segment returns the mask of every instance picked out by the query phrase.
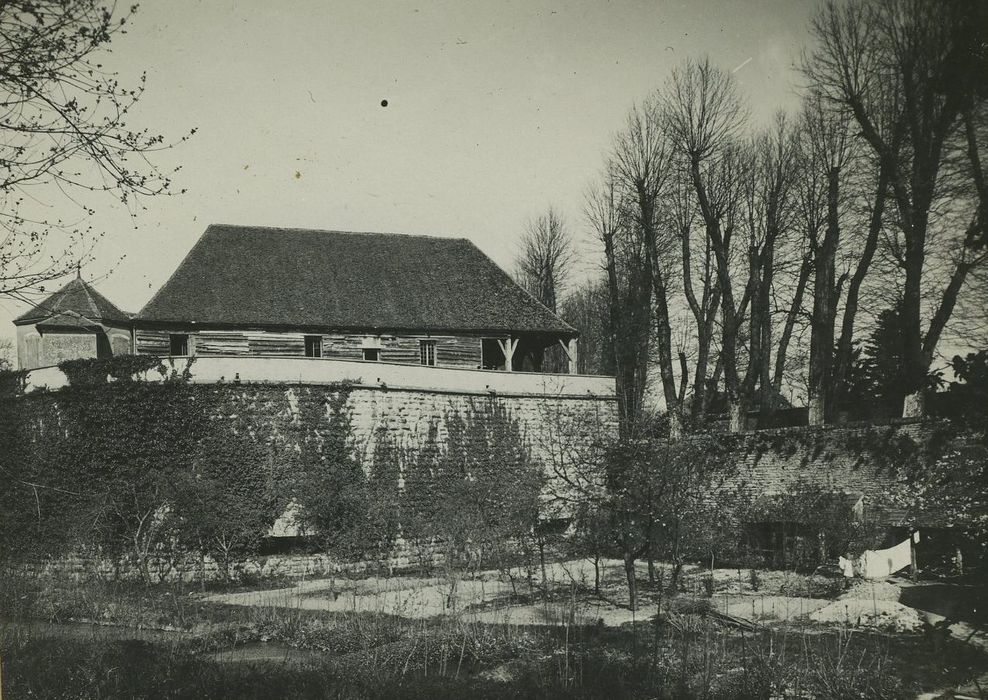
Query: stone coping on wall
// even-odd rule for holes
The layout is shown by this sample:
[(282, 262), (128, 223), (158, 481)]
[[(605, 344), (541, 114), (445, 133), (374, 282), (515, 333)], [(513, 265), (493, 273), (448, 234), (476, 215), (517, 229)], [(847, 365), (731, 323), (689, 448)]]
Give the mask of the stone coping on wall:
[[(616, 400), (615, 378), (607, 376), (514, 372), (318, 358), (251, 356), (198, 356), (189, 368), (192, 383), (248, 383), (309, 384), (324, 385), (345, 382), (366, 388), (506, 396), (543, 396)], [(26, 391), (41, 389), (56, 390), (69, 384), (67, 378), (57, 366), (31, 370), (26, 377)], [(183, 358), (165, 358), (165, 364), (181, 372), (188, 362)], [(151, 370), (146, 377), (150, 382), (160, 380), (160, 374)]]
[(866, 420), (829, 423), (818, 425), (798, 425), (778, 427), (752, 427), (739, 432), (730, 433), (727, 420), (716, 420), (709, 423), (705, 432), (713, 435), (762, 436), (820, 433), (860, 432), (872, 429), (910, 429), (914, 426), (925, 426), (936, 422), (937, 418), (925, 417), (904, 417), (870, 421)]

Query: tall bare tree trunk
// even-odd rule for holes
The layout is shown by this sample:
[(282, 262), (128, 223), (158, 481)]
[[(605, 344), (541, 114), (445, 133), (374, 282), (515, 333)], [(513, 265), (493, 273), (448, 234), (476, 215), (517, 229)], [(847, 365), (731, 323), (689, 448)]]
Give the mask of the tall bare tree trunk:
[(721, 306), (721, 350), (719, 359), (723, 372), (730, 413), (730, 431), (740, 432), (746, 429), (744, 418), (747, 408), (741, 392), (741, 385), (738, 372), (737, 353), (737, 338), (739, 327), (737, 310), (734, 297), (731, 277), (729, 253), (730, 238), (721, 231), (720, 218), (713, 212), (700, 171), (700, 161), (694, 157), (691, 164), (691, 176), (698, 199), (706, 230), (715, 257)]
[(831, 392), (834, 411), (838, 407), (843, 397), (841, 393), (846, 384), (852, 362), (854, 331), (859, 302), (860, 290), (876, 252), (883, 221), (885, 203), (887, 198), (888, 176), (886, 167), (882, 165), (879, 169), (876, 189), (865, 243), (860, 257), (848, 284), (840, 333), (837, 343)]
[[(752, 353), (752, 362), (755, 362), (760, 399), (760, 413), (769, 425), (777, 408), (771, 371), (772, 367), (772, 333), (771, 294), (774, 272), (774, 250), (777, 234), (773, 231), (768, 236), (759, 262), (760, 274), (758, 293), (758, 312), (752, 311), (752, 334), (758, 333), (759, 339), (756, 353)], [(770, 229), (774, 228), (774, 224), (770, 224)]]
[(835, 273), (835, 260), (840, 231), (838, 206), (839, 198), (840, 170), (832, 166), (828, 172), (827, 199), (827, 223), (823, 240), (814, 246), (814, 296), (811, 326), (809, 381), (809, 425), (824, 425), (833, 413), (829, 403), (832, 384), (832, 369), (834, 350), (834, 325), (836, 314)]
[(635, 559), (626, 554), (624, 558), (624, 566), (629, 595), (629, 609), (633, 611), (637, 610), (637, 587), (636, 576)]
[(803, 259), (798, 276), (793, 298), (788, 310), (778, 346), (772, 383), (776, 393), (781, 394), (789, 347), (798, 315), (802, 308), (802, 304), (812, 267), (812, 255), (809, 251)]
[[(672, 337), (667, 295), (667, 290), (661, 271), (653, 268), (653, 280), (657, 334), (657, 347), (659, 358), (660, 375), (663, 388), (663, 393), (670, 422), (670, 437), (677, 440), (682, 434), (684, 429), (679, 396), (677, 391), (673, 369)], [(654, 267), (658, 260), (653, 260)]]
[(670, 421), (670, 434), (675, 439), (682, 435), (682, 423), (673, 367), (672, 336), (668, 302), (668, 293), (659, 257), (655, 216), (655, 194), (646, 190), (643, 186), (639, 186), (638, 195), (639, 207), (646, 258), (645, 276), (654, 300), (656, 328), (656, 346), (661, 381), (666, 408)]
[(627, 335), (625, 319), (626, 313), (622, 304), (617, 273), (616, 253), (614, 247), (614, 231), (603, 231), (602, 236), (605, 250), (609, 311), (609, 327), (615, 372), (616, 392), (619, 414), (619, 431), (622, 437), (627, 437), (630, 433), (630, 426), (637, 421), (637, 407), (635, 399), (635, 368), (630, 365), (627, 351), (624, 344), (632, 341)]
[[(697, 341), (697, 351), (693, 382), (693, 394), (690, 415), (692, 419), (702, 418), (705, 414), (707, 403), (707, 392), (708, 372), (711, 348), (720, 295), (719, 288), (711, 273), (711, 257), (710, 242), (708, 238), (704, 237), (704, 267), (701, 281), (702, 291), (698, 298), (693, 286), (692, 257), (690, 227), (687, 221), (682, 227), (680, 234), (682, 249), (681, 254), (683, 286), (688, 305), (696, 323)], [(683, 380), (685, 381), (686, 368), (683, 362)]]

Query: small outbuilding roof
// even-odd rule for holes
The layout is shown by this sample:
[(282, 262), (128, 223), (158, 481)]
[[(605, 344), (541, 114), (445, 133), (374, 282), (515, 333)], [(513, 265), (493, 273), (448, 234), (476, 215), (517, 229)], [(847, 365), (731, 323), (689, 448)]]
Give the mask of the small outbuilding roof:
[(80, 277), (76, 277), (57, 291), (14, 320), (14, 325), (21, 325), (45, 323), (52, 327), (62, 327), (69, 326), (82, 327), (87, 322), (91, 325), (95, 323), (122, 324), (130, 323), (130, 316), (121, 310)]
[(499, 332), (543, 332), (576, 337), (577, 332), (519, 286), (467, 239), (387, 234), (220, 225), (210, 225), (168, 281), (135, 318), (136, 323), (197, 323), (205, 325), (343, 329)]
[(36, 327), (42, 330), (48, 329), (93, 330), (100, 328), (100, 324), (82, 315), (72, 311), (68, 311), (50, 317), (37, 322)]

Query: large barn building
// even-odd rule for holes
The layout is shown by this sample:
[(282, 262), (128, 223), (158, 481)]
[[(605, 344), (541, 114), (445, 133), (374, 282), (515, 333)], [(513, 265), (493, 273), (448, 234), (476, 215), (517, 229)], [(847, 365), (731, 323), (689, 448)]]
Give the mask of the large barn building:
[(168, 356), (236, 356), (305, 357), (496, 370), (541, 372), (546, 348), (562, 346), (575, 372), (577, 331), (532, 297), (467, 239), (221, 225), (210, 226), (162, 288), (141, 311), (130, 317), (78, 278), (16, 320), (19, 327), (18, 358), (22, 369), (50, 366), (66, 359), (128, 353)]

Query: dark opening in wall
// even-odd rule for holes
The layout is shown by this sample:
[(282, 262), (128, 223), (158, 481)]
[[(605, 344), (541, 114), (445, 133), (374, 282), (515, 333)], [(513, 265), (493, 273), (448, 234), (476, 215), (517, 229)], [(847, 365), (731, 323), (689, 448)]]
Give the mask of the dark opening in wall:
[(482, 369), (501, 370), (505, 369), (505, 362), (504, 353), (497, 339), (489, 338), (482, 339)]
[(102, 329), (98, 329), (96, 333), (97, 359), (105, 359), (113, 356), (110, 340)]
[(305, 347), (305, 357), (311, 357), (318, 358), (322, 357), (322, 336), (316, 335), (307, 335), (304, 337)]
[(189, 356), (189, 336), (186, 334), (170, 334), (169, 337), (170, 348), (169, 353), (172, 356)]

